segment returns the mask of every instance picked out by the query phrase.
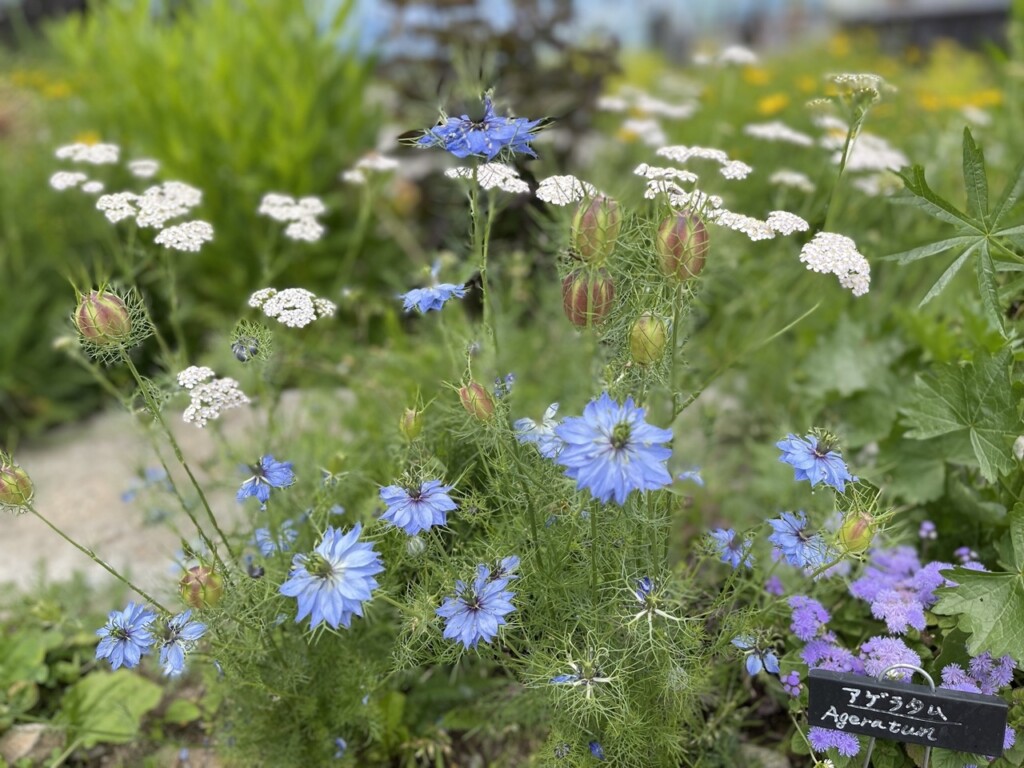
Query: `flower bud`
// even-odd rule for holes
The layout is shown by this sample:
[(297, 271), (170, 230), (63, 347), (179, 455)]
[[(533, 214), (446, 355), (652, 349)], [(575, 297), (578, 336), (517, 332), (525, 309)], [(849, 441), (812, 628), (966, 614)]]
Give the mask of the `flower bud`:
[(683, 281), (696, 276), (703, 270), (707, 251), (709, 246), (706, 226), (700, 218), (692, 214), (682, 213), (665, 219), (659, 227), (655, 243), (661, 270), (665, 276)]
[(459, 389), (460, 400), (465, 410), (472, 416), (482, 421), (488, 420), (493, 414), (495, 410), (495, 404), (489, 392), (478, 382), (472, 381)]
[(598, 195), (588, 202), (584, 201), (577, 209), (572, 222), (572, 243), (576, 254), (585, 262), (596, 265), (602, 264), (613, 252), (621, 227), (622, 218), (617, 201), (603, 195)]
[(846, 516), (838, 532), (838, 539), (843, 548), (847, 552), (855, 554), (866, 551), (872, 542), (875, 532), (875, 522), (873, 516), (863, 512), (859, 514)]
[(5, 454), (0, 453), (0, 508), (8, 507), (13, 508), (23, 508), (32, 500), (34, 493), (33, 483), (25, 471)]
[(99, 346), (113, 345), (126, 342), (131, 335), (132, 325), (130, 314), (125, 302), (115, 294), (99, 291), (92, 291), (89, 295), (83, 296), (75, 312), (74, 321), (79, 332), (84, 339)]
[(404, 438), (411, 443), (422, 432), (422, 412), (410, 408), (406, 408), (399, 422), (399, 429)]
[(1017, 437), (1013, 445), (1013, 454), (1018, 461), (1024, 461), (1024, 435), (1022, 435)]
[(632, 325), (629, 338), (630, 348), (630, 354), (633, 361), (642, 366), (646, 366), (656, 362), (661, 358), (664, 352), (667, 340), (667, 328), (664, 321), (650, 313), (644, 313)]
[(426, 549), (426, 543), (423, 538), (417, 535), (418, 536), (413, 536), (408, 539), (406, 545), (407, 554), (411, 557), (417, 557), (423, 554)]
[(194, 566), (183, 575), (179, 583), (181, 597), (190, 606), (197, 609), (214, 605), (220, 600), (224, 590), (223, 579), (208, 566)]
[(562, 284), (563, 308), (568, 319), (576, 326), (581, 328), (600, 323), (609, 313), (613, 305), (615, 290), (614, 284), (606, 270), (589, 271), (576, 270), (565, 277)]

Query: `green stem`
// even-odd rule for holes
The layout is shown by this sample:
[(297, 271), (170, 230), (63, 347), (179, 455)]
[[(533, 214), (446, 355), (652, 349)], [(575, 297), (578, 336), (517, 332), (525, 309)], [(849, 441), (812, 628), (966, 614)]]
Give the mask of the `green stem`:
[(598, 549), (597, 504), (592, 504), (590, 514), (591, 542), (591, 576), (592, 598), (595, 605), (598, 603), (598, 596), (597, 592), (598, 582), (598, 565), (597, 561)]
[(122, 583), (141, 596), (166, 615), (172, 615), (170, 611), (154, 598), (117, 571), (92, 550), (80, 544), (71, 538), (30, 504), (25, 504), (26, 508), (62, 538), (84, 554)]
[[(179, 464), (183, 467), (205, 510), (211, 522), (232, 559), (236, 558), (226, 535), (219, 525), (202, 488), (196, 479), (177, 441), (162, 415), (159, 408), (153, 401), (142, 377), (127, 353), (122, 350), (121, 357), (131, 372), (144, 398), (150, 412), (165, 434)], [(216, 558), (216, 548), (211, 545), (202, 529), (193, 516), (193, 521)]]
[(169, 318), (174, 336), (178, 354), (181, 359), (188, 360), (186, 340), (181, 322), (180, 311), (180, 303), (178, 295), (176, 273), (171, 264), (171, 257), (168, 250), (164, 248), (164, 253), (161, 254), (161, 261), (165, 275), (167, 286), (169, 306)]
[(363, 244), (370, 218), (372, 195), (369, 180), (363, 187), (356, 224), (341, 264), (342, 265), (341, 274), (344, 280), (348, 282), (352, 282), (352, 274), (355, 264), (355, 260)]
[(479, 187), (477, 176), (477, 168), (474, 168), (474, 175), (471, 181), (470, 209), (473, 233), (473, 250), (478, 259), (478, 268), (480, 273), (484, 310), (484, 325), (492, 347), (495, 370), (500, 373), (500, 362), (494, 303), (488, 273), (488, 249), (492, 222), (493, 200), (489, 194), (487, 210), (482, 225), (481, 218)]

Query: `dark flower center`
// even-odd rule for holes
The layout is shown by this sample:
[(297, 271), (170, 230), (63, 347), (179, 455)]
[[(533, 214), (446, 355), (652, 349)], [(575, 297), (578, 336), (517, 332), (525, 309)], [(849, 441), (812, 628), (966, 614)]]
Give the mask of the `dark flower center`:
[(611, 446), (617, 450), (621, 450), (628, 445), (631, 435), (631, 428), (629, 424), (625, 422), (621, 422), (614, 427), (611, 437)]
[(335, 567), (321, 555), (317, 553), (313, 553), (308, 556), (306, 566), (311, 575), (321, 579), (327, 579), (332, 577), (335, 573)]

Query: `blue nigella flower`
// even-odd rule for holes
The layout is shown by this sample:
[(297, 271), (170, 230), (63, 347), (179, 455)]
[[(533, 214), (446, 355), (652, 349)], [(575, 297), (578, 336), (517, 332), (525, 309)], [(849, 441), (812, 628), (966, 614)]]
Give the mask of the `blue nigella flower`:
[(191, 608), (175, 616), (167, 621), (165, 633), (161, 639), (159, 659), (162, 666), (164, 675), (171, 677), (179, 676), (185, 670), (185, 657), (195, 646), (206, 630), (206, 624), (191, 620)]
[(543, 457), (552, 459), (556, 458), (562, 446), (562, 441), (554, 432), (559, 423), (555, 418), (560, 403), (551, 403), (545, 411), (540, 424), (529, 418), (522, 418), (515, 421), (513, 426), (517, 439), (520, 443), (534, 443)]
[(358, 523), (347, 533), (329, 526), (312, 554), (294, 556), (289, 578), (279, 588), (280, 594), (298, 599), (297, 623), (309, 615), (311, 630), (323, 622), (336, 629), (339, 625), (349, 628), (352, 615), (362, 616), (362, 604), (372, 598), (372, 590), (379, 586), (373, 576), (385, 569), (371, 543), (359, 542), (362, 525)]
[(758, 649), (753, 638), (745, 635), (734, 637), (731, 642), (734, 646), (745, 652), (746, 658), (745, 666), (748, 673), (753, 677), (763, 670), (771, 674), (778, 674), (780, 669), (778, 659), (774, 652), (768, 649)]
[(347, 743), (345, 739), (339, 737), (334, 739), (334, 743), (336, 750), (334, 754), (334, 759), (341, 759), (345, 754), (347, 750)]
[(289, 486), (295, 482), (295, 476), (292, 470), (292, 462), (277, 462), (272, 455), (267, 455), (260, 458), (259, 462), (251, 467), (255, 474), (242, 484), (236, 496), (239, 503), (249, 496), (255, 496), (263, 505), (269, 500), (271, 488), (281, 488)]
[(502, 399), (511, 394), (516, 378), (513, 373), (508, 373), (504, 378), (500, 377), (496, 377), (494, 381), (494, 392), (496, 399)]
[(513, 555), (501, 559), (490, 576), (490, 580), (503, 579), (510, 580), (518, 578), (518, 574), (515, 573), (520, 564), (520, 557)]
[(498, 117), (495, 113), (489, 96), (484, 97), (484, 116), (478, 120), (472, 120), (466, 114), (459, 117), (442, 116), (441, 124), (426, 130), (416, 143), (420, 147), (441, 147), (456, 157), (481, 156), (491, 160), (506, 148), (512, 153), (522, 153), (537, 157), (529, 144), (542, 120), (529, 120), (525, 118)]
[(388, 506), (381, 518), (404, 530), (410, 537), (433, 526), (446, 524), (446, 513), (455, 510), (457, 506), (447, 493), (454, 487), (444, 485), (438, 480), (431, 480), (421, 484), (418, 490), (411, 490), (395, 485), (380, 488), (380, 498)]
[(294, 528), (294, 523), (290, 520), (284, 520), (275, 538), (269, 528), (257, 528), (254, 533), (254, 542), (264, 557), (269, 557), (276, 552), (288, 552), (299, 534)]
[(567, 468), (565, 475), (576, 480), (578, 489), (588, 488), (594, 498), (606, 503), (613, 497), (618, 505), (623, 505), (629, 493), (635, 490), (654, 490), (671, 484), (672, 478), (665, 465), (672, 451), (661, 444), (672, 440), (672, 431), (647, 424), (644, 420), (644, 409), (636, 407), (631, 397), (620, 405), (605, 392), (586, 406), (581, 417), (567, 418), (554, 432), (565, 444), (555, 460)]
[(493, 579), (489, 567), (481, 564), (477, 569), (477, 576), (470, 586), (460, 580), (456, 582), (455, 596), (446, 598), (435, 613), (446, 620), (443, 636), (448, 639), (458, 640), (467, 648), (476, 646), (481, 639), (489, 643), (497, 633), (499, 626), (505, 624), (504, 616), (515, 609), (511, 601), (515, 594), (507, 590), (508, 578)]
[(114, 671), (120, 667), (133, 668), (139, 664), (142, 655), (150, 650), (154, 639), (148, 628), (156, 615), (142, 606), (131, 601), (123, 611), (113, 611), (109, 613), (106, 625), (95, 632), (101, 638), (96, 650), (96, 659), (108, 659)]
[(440, 259), (433, 263), (430, 273), (432, 284), (426, 287), (413, 289), (404, 294), (398, 295), (403, 301), (403, 310), (409, 312), (416, 308), (421, 314), (432, 310), (437, 311), (441, 309), (447, 301), (453, 298), (463, 298), (466, 294), (466, 285), (459, 284), (439, 283), (438, 279), (441, 267)]
[(595, 740), (589, 742), (589, 748), (592, 756), (598, 760), (603, 761), (606, 759), (604, 751), (600, 744)]
[(780, 441), (775, 445), (783, 452), (779, 460), (794, 467), (796, 481), (808, 480), (813, 487), (822, 482), (841, 492), (845, 491), (845, 481), (855, 482), (857, 478), (851, 475), (839, 452), (831, 448), (829, 443), (810, 433), (804, 439), (790, 433), (786, 439)]
[(733, 569), (743, 566), (749, 568), (754, 566), (749, 543), (732, 529), (724, 529), (718, 528), (709, 534), (714, 543), (717, 552), (720, 556), (722, 562), (730, 564)]
[(779, 518), (766, 521), (773, 530), (767, 539), (775, 545), (779, 554), (790, 564), (802, 568), (810, 567), (815, 568), (825, 565), (829, 558), (829, 547), (819, 533), (807, 534), (804, 530), (807, 524), (806, 516), (801, 510), (796, 513), (783, 512)]
[(695, 465), (689, 469), (681, 473), (676, 478), (681, 481), (691, 481), (699, 487), (705, 487), (705, 482), (700, 474), (701, 468)]

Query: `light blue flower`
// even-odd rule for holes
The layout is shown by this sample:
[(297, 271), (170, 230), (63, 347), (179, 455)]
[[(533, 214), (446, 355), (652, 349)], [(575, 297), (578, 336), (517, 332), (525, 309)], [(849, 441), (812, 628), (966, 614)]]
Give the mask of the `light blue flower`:
[(483, 117), (478, 120), (471, 119), (465, 114), (460, 117), (442, 116), (441, 123), (425, 131), (416, 143), (422, 147), (441, 147), (456, 157), (481, 156), (491, 160), (506, 148), (512, 153), (522, 153), (537, 157), (529, 143), (534, 138), (536, 129), (542, 121), (496, 116), (489, 96), (485, 96)]
[(242, 484), (236, 496), (239, 502), (251, 496), (255, 496), (262, 504), (266, 504), (270, 496), (271, 489), (287, 487), (295, 482), (295, 476), (292, 470), (292, 462), (277, 462), (272, 455), (267, 455), (260, 458), (259, 462), (252, 467), (254, 474)]
[(159, 658), (165, 676), (174, 677), (179, 675), (185, 670), (185, 657), (195, 646), (206, 631), (206, 625), (199, 622), (191, 620), (191, 609), (175, 616), (167, 621), (165, 633), (161, 639)]
[(828, 485), (843, 493), (847, 481), (854, 482), (858, 479), (851, 475), (839, 452), (833, 449), (829, 443), (810, 433), (804, 439), (793, 434), (789, 434), (784, 440), (779, 441), (776, 445), (782, 452), (779, 460), (794, 467), (794, 477), (795, 481), (808, 480), (813, 488), (820, 482)]
[(280, 527), (276, 538), (271, 532), (269, 528), (257, 528), (254, 533), (254, 542), (259, 549), (263, 557), (269, 557), (276, 552), (289, 552), (299, 533), (294, 528), (294, 523), (290, 520), (285, 520)]
[(691, 481), (699, 487), (704, 488), (705, 486), (705, 482), (700, 473), (702, 469), (698, 466), (694, 465), (689, 469), (681, 473), (676, 478), (681, 481)]
[(556, 458), (563, 444), (561, 439), (555, 434), (555, 429), (559, 423), (555, 418), (560, 404), (556, 402), (547, 407), (539, 424), (530, 418), (522, 418), (515, 421), (513, 426), (517, 439), (520, 443), (526, 443), (535, 444), (543, 457), (551, 459)]
[(347, 743), (345, 739), (339, 737), (334, 739), (335, 750), (334, 759), (341, 759), (345, 754), (347, 750)]
[(750, 552), (751, 547), (748, 541), (741, 537), (732, 529), (723, 529), (719, 528), (709, 533), (717, 552), (721, 557), (721, 561), (730, 565), (734, 569), (743, 566), (749, 568), (753, 567), (753, 558)]
[(507, 590), (508, 578), (493, 578), (488, 567), (482, 564), (477, 567), (477, 576), (470, 586), (460, 580), (456, 582), (456, 588), (454, 597), (447, 597), (436, 611), (437, 615), (446, 619), (443, 636), (448, 639), (458, 640), (467, 648), (476, 646), (480, 640), (490, 642), (497, 633), (500, 626), (506, 623), (504, 617), (515, 609), (511, 601), (515, 594)]
[(773, 532), (767, 539), (776, 546), (776, 552), (790, 564), (800, 568), (817, 568), (826, 564), (831, 559), (831, 549), (820, 534), (808, 534), (805, 530), (807, 523), (806, 515), (801, 510), (796, 513), (785, 512), (778, 518), (767, 521)]
[(567, 418), (554, 431), (565, 444), (555, 460), (567, 468), (566, 475), (576, 480), (578, 489), (588, 488), (594, 498), (606, 503), (613, 498), (619, 505), (623, 505), (629, 493), (635, 490), (655, 490), (671, 484), (672, 477), (665, 467), (672, 450), (662, 445), (672, 439), (672, 431), (647, 424), (644, 420), (644, 409), (636, 407), (631, 397), (620, 405), (605, 392), (586, 406), (581, 417)]
[(142, 655), (150, 650), (154, 639), (148, 628), (156, 615), (142, 606), (131, 601), (123, 611), (113, 611), (109, 613), (106, 625), (95, 632), (101, 639), (97, 646), (96, 659), (108, 659), (112, 669), (116, 670), (120, 667), (133, 668), (139, 664)]
[(753, 638), (746, 635), (734, 637), (731, 643), (737, 648), (744, 651), (746, 657), (745, 666), (748, 673), (753, 677), (763, 670), (771, 674), (778, 674), (780, 669), (778, 659), (774, 652), (768, 649), (761, 649), (757, 647)]
[(357, 524), (347, 533), (329, 526), (312, 554), (294, 556), (290, 577), (279, 588), (280, 594), (298, 599), (298, 609), (295, 621), (299, 622), (309, 615), (311, 630), (323, 622), (336, 629), (339, 625), (349, 628), (352, 615), (363, 616), (362, 604), (372, 598), (372, 590), (379, 586), (373, 576), (383, 571), (384, 567), (372, 543), (360, 542), (361, 524)]
[(447, 493), (454, 487), (444, 485), (438, 480), (431, 480), (421, 484), (419, 489), (407, 489), (397, 485), (387, 486), (380, 489), (380, 498), (388, 506), (381, 518), (404, 530), (408, 535), (413, 536), (436, 525), (446, 525), (446, 513), (457, 509), (457, 505)]

